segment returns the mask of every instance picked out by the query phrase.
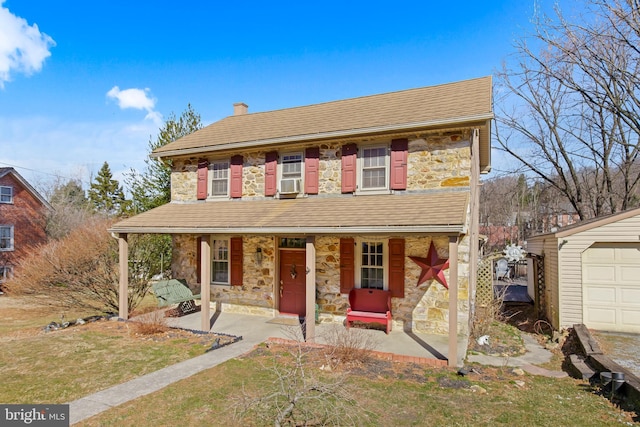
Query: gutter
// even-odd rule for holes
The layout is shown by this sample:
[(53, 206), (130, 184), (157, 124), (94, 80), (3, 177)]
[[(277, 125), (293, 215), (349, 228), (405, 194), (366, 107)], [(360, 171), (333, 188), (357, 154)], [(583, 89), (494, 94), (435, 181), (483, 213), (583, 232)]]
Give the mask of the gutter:
[(493, 112), (452, 119), (443, 119), (418, 122), (379, 126), (367, 128), (334, 131), (312, 134), (289, 136), (259, 140), (231, 143), (212, 146), (206, 146), (182, 149), (170, 150), (150, 153), (150, 157), (155, 158), (168, 157), (182, 155), (197, 154), (206, 151), (220, 151), (232, 149), (251, 148), (260, 146), (286, 143), (293, 142), (305, 142), (323, 139), (337, 138), (351, 136), (356, 136), (377, 133), (399, 131), (407, 131), (419, 128), (469, 124), (473, 122), (485, 122), (481, 123), (482, 127), (486, 125), (486, 121), (494, 118)]
[(441, 226), (393, 226), (376, 228), (368, 227), (271, 227), (264, 228), (240, 227), (161, 227), (126, 226), (109, 228), (110, 233), (130, 234), (231, 234), (276, 235), (338, 234), (343, 235), (368, 234), (412, 234), (421, 233), (425, 234), (460, 235), (468, 234), (464, 225), (443, 225)]

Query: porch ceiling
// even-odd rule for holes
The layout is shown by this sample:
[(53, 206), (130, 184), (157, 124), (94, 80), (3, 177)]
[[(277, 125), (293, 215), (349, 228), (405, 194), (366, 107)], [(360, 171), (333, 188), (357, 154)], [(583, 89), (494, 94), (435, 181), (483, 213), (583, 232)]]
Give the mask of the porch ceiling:
[(311, 197), (299, 199), (275, 200), (252, 200), (187, 203), (170, 203), (114, 224), (109, 231), (116, 233), (189, 234), (342, 234), (367, 233), (424, 233), (465, 234), (468, 197), (467, 191), (452, 191), (420, 194), (329, 197)]

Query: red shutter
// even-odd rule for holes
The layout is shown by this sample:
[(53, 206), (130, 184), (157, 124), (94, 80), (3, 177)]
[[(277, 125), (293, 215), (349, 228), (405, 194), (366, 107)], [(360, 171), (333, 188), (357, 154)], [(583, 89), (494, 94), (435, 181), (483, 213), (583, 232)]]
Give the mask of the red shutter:
[(197, 179), (197, 199), (202, 200), (206, 199), (208, 194), (207, 190), (208, 164), (208, 160), (198, 160)]
[(390, 180), (390, 188), (393, 190), (405, 190), (407, 186), (407, 171), (408, 149), (408, 139), (404, 138), (400, 139), (394, 139), (391, 143), (391, 156), (390, 161), (391, 165)]
[(349, 293), (352, 288), (353, 290), (355, 283), (355, 242), (353, 238), (340, 238), (340, 293)]
[(357, 148), (356, 144), (347, 144), (342, 147), (342, 170), (341, 185), (342, 193), (354, 192), (356, 189), (356, 156)]
[(318, 194), (319, 190), (319, 147), (311, 147), (306, 149), (305, 156), (305, 194)]
[(405, 240), (400, 238), (396, 238), (392, 239), (389, 239), (388, 246), (389, 244), (389, 288), (392, 297), (397, 297), (404, 298), (404, 290), (405, 272), (404, 268), (405, 258)]
[(234, 237), (230, 239), (230, 284), (232, 285), (241, 286), (243, 283), (243, 246), (242, 237)]
[(201, 247), (202, 237), (197, 237), (196, 244), (197, 244), (196, 253), (196, 267), (197, 283), (201, 283)]
[(265, 160), (265, 196), (275, 196), (277, 189), (277, 152), (273, 151), (273, 152), (266, 153)]
[(230, 194), (232, 198), (242, 198), (243, 174), (243, 159), (242, 155), (236, 155), (231, 157), (230, 168), (231, 175), (230, 184)]

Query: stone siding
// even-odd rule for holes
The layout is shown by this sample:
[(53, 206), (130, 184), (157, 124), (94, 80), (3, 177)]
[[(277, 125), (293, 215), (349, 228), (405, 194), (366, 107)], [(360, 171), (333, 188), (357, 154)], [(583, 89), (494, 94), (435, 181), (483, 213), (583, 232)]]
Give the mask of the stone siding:
[[(277, 315), (276, 297), (274, 284), (277, 276), (275, 239), (271, 237), (253, 236), (243, 238), (243, 286), (210, 285), (211, 299), (222, 310), (248, 314)], [(438, 282), (432, 280), (416, 287), (421, 270), (408, 256), (426, 256), (432, 240), (430, 237), (410, 237), (405, 239), (405, 298), (392, 298), (392, 310), (395, 328), (444, 335), (448, 334), (448, 319), (449, 313), (448, 290)], [(320, 310), (320, 322), (343, 322), (348, 306), (348, 295), (340, 293), (340, 275), (339, 236), (321, 236), (316, 239), (316, 300)], [(199, 292), (196, 273), (197, 238), (184, 235), (174, 238), (175, 252), (173, 267), (174, 277), (186, 278), (193, 290)], [(465, 316), (469, 309), (468, 292), (468, 238), (459, 245), (458, 333), (468, 333), (468, 320)], [(438, 237), (433, 240), (441, 258), (448, 257), (448, 237)], [(259, 265), (255, 258), (257, 247), (262, 249), (263, 259)], [(445, 270), (445, 277), (449, 280), (449, 271)]]
[[(416, 191), (469, 186), (471, 170), (469, 132), (443, 136), (426, 136), (409, 140), (407, 175), (407, 191)], [(337, 195), (341, 193), (341, 148), (346, 141), (319, 144), (320, 157), (319, 162), (319, 195)], [(171, 179), (172, 201), (196, 201), (197, 169), (198, 158), (184, 158), (175, 160)], [(266, 150), (243, 152), (243, 198), (264, 198), (265, 173), (264, 169)], [(319, 146), (310, 144), (295, 150), (304, 152), (304, 148)], [(364, 141), (361, 143), (371, 143), (371, 141)]]

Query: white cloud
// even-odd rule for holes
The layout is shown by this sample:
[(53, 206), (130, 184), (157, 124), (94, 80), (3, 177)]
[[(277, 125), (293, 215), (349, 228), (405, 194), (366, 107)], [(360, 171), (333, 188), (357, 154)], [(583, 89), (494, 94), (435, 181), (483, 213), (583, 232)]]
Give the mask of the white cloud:
[(0, 88), (4, 88), (4, 83), (9, 81), (13, 72), (23, 73), (28, 75), (41, 70), (44, 60), (51, 55), (50, 49), (57, 43), (49, 36), (40, 32), (37, 24), (29, 25), (25, 19), (15, 16), (6, 8), (1, 6), (5, 0), (0, 0)]
[(148, 114), (146, 115), (145, 119), (153, 121), (156, 125), (160, 125), (162, 122), (162, 115), (155, 110), (156, 99), (151, 96), (149, 88), (141, 89), (133, 88), (122, 90), (117, 86), (115, 86), (106, 93), (107, 97), (117, 101), (120, 108), (125, 109), (131, 108), (141, 110), (146, 110)]

